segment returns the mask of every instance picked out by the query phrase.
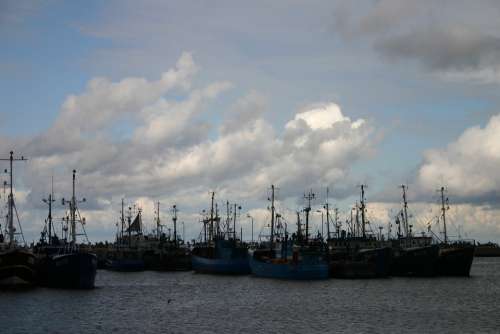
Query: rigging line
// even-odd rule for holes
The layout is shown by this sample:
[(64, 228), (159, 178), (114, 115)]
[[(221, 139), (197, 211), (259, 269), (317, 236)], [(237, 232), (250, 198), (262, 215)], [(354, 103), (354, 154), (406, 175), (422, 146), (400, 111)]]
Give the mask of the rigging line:
[(20, 229), (20, 233), (24, 244), (26, 245), (26, 244), (23, 233), (19, 218), (17, 208), (14, 201), (13, 200), (12, 198), (12, 202), (16, 215), (18, 224)]

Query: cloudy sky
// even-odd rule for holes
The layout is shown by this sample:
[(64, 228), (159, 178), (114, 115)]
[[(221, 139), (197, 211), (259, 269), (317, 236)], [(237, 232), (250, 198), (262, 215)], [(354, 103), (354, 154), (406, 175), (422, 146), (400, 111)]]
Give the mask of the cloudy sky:
[[(87, 219), (87, 230), (91, 240), (114, 239), (121, 198), (142, 207), (147, 228), (152, 229), (153, 203), (160, 200), (162, 221), (169, 225), (169, 207), (176, 202), (189, 239), (197, 236), (200, 230), (199, 213), (209, 205), (209, 191), (214, 191), (221, 208), (227, 200), (243, 205), (240, 221), (246, 238), (250, 238), (249, 212), (256, 220), (256, 235), (269, 217), (267, 199), (271, 183), (278, 187), (279, 207), (291, 225), (295, 220), (294, 212), (304, 206), (303, 194), (311, 189), (316, 193), (315, 211), (324, 203), (326, 186), (330, 188), (330, 202), (344, 217), (359, 197), (359, 185), (367, 184), (368, 215), (374, 230), (381, 224), (387, 233), (387, 224), (400, 208), (400, 184), (408, 184), (411, 216), (416, 231), (425, 230), (438, 214), (438, 189), (445, 185), (450, 202), (450, 234), (483, 241), (500, 241), (500, 19), (499, 1), (414, 1), (374, 0), (350, 2), (320, 1), (105, 1), (6, 1), (0, 2), (0, 98), (0, 156), (7, 157), (10, 149), (30, 160), (16, 165), (16, 201), (26, 239), (37, 240), (47, 211), (42, 199), (50, 192), (52, 175), (57, 199), (70, 196), (71, 170), (78, 170), (78, 195), (89, 200), (80, 207)], [(317, 229), (322, 216), (316, 211), (313, 218)], [(64, 207), (56, 206), (56, 216), (64, 216)], [(3, 204), (6, 197), (3, 191), (0, 195)]]

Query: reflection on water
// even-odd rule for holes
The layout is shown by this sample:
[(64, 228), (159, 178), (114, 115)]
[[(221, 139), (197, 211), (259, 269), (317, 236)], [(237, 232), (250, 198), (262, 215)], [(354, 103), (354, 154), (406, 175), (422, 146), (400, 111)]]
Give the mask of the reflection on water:
[(0, 333), (99, 333), (103, 332), (172, 333), (231, 333), (280, 332), (295, 333), (356, 332), (385, 333), (389, 332), (438, 333), (498, 332), (500, 325), (500, 258), (475, 258), (470, 278), (397, 278), (366, 280), (342, 280), (334, 279), (312, 282), (295, 282), (264, 279), (247, 276), (241, 277), (204, 275), (187, 272), (170, 273), (162, 272), (118, 273), (99, 270), (96, 280), (97, 289), (90, 291), (53, 290), (41, 288), (13, 291), (0, 291)]

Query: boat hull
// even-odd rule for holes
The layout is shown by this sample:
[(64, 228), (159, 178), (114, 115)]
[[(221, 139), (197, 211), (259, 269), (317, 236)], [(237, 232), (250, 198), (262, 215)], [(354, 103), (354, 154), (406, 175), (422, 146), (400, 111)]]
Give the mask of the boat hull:
[(165, 271), (187, 271), (191, 270), (191, 255), (187, 253), (183, 250), (178, 250), (175, 249), (171, 250), (167, 250), (159, 252), (145, 252), (143, 256), (146, 269), (148, 270)]
[(329, 276), (329, 270), (327, 262), (323, 263), (308, 264), (299, 262), (295, 263), (292, 261), (288, 261), (285, 263), (274, 263), (266, 261), (263, 261), (251, 258), (250, 263), (252, 274), (259, 277), (293, 280), (314, 280), (327, 279)]
[(32, 284), (36, 282), (37, 273), (36, 266), (36, 259), (33, 253), (25, 249), (19, 248), (14, 248), (0, 252), (0, 281), (4, 282), (9, 285), (26, 284)]
[(371, 249), (361, 251), (350, 257), (342, 259), (331, 260), (329, 268), (330, 270), (330, 276), (336, 278), (347, 278), (351, 279), (362, 278), (373, 278), (386, 277), (390, 275), (392, 263), (392, 250), (388, 246), (383, 248)]
[(237, 275), (245, 275), (251, 272), (249, 264), (248, 257), (230, 259), (222, 258), (208, 258), (195, 255), (191, 256), (192, 269), (197, 272), (202, 273), (218, 274)]
[(391, 274), (394, 276), (410, 276), (431, 277), (437, 275), (437, 265), (439, 253), (439, 247), (436, 245), (410, 248), (401, 248), (394, 250), (394, 254)]
[(439, 256), (437, 264), (437, 274), (444, 276), (469, 276), (473, 260), (474, 254), (474, 246), (455, 246), (451, 245), (442, 247), (439, 252)]
[(76, 253), (57, 254), (49, 255), (41, 260), (40, 269), (40, 284), (52, 288), (85, 289), (91, 289), (95, 287), (95, 279), (97, 268), (97, 255), (90, 253), (86, 253), (74, 252)]

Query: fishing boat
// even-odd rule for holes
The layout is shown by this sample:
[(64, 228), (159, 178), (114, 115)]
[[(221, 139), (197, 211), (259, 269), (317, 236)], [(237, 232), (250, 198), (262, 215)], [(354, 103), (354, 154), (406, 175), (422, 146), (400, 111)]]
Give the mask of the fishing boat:
[[(121, 209), (121, 216), (120, 220), (121, 224), (121, 231), (117, 235), (115, 245), (106, 255), (105, 268), (109, 270), (129, 272), (146, 270), (146, 266), (140, 246), (143, 239), (142, 226), (142, 209), (134, 207), (134, 212), (133, 214), (131, 205), (128, 208), (128, 213), (125, 218), (124, 201), (122, 198)], [(133, 215), (135, 213), (135, 218), (132, 220)]]
[(336, 278), (347, 278), (351, 279), (366, 278), (379, 278), (389, 276), (391, 268), (393, 255), (391, 247), (386, 244), (380, 235), (379, 240), (373, 234), (369, 234), (366, 227), (369, 223), (366, 218), (365, 185), (360, 185), (361, 190), (360, 205), (356, 204), (352, 210), (350, 220), (346, 220), (348, 227), (348, 231), (341, 229), (341, 225), (338, 219), (338, 210), (335, 208), (334, 221), (335, 231), (333, 237), (330, 236), (330, 219), (328, 197), (328, 188), (327, 191), (327, 201), (324, 207), (326, 211), (328, 236), (327, 240), (330, 271), (330, 276)]
[(156, 235), (149, 235), (145, 243), (145, 249), (143, 252), (143, 256), (146, 268), (149, 270), (164, 271), (184, 271), (191, 270), (191, 254), (190, 250), (185, 244), (183, 238), (180, 238), (177, 232), (178, 209), (176, 204), (171, 207), (173, 227), (173, 235), (170, 234), (170, 228), (168, 235), (163, 232), (163, 226), (160, 221), (160, 203), (157, 202), (156, 216), (155, 220), (156, 224)]
[(215, 192), (211, 193), (211, 207), (209, 215), (205, 215), (202, 220), (203, 224), (203, 228), (201, 237), (202, 241), (195, 245), (191, 253), (192, 269), (196, 272), (202, 273), (244, 275), (250, 273), (248, 254), (248, 247), (237, 236), (236, 231), (237, 205), (235, 204), (232, 218), (233, 228), (230, 227), (229, 211), (229, 203), (227, 203), (228, 218), (226, 224), (222, 224), (217, 210), (214, 206), (214, 200)]
[(441, 215), (440, 217), (443, 224), (443, 231), (444, 239), (439, 245), (439, 255), (437, 265), (437, 271), (439, 275), (446, 276), (469, 276), (474, 256), (475, 248), (475, 242), (472, 240), (462, 240), (450, 241), (448, 236), (446, 222), (446, 212), (449, 208), (448, 198), (445, 199), (445, 188), (441, 187), (440, 191), (441, 197)]
[(474, 255), (476, 257), (500, 257), (500, 247), (498, 244), (491, 242), (487, 242), (489, 243), (478, 244), (476, 245)]
[(439, 246), (433, 243), (432, 237), (424, 235), (420, 236), (413, 236), (412, 227), (408, 220), (408, 204), (406, 194), (407, 187), (402, 185), (403, 209), (396, 215), (395, 222), (398, 228), (397, 238), (392, 240), (393, 252), (393, 260), (391, 273), (395, 276), (420, 276), (427, 277), (437, 275), (437, 267), (439, 252)]
[[(0, 161), (9, 161), (10, 165), (9, 174), (9, 178), (10, 182), (8, 184), (10, 189), (7, 201), (8, 212), (6, 216), (7, 226), (7, 239), (3, 232), (0, 224), (0, 285), (16, 286), (23, 285), (31, 285), (35, 283), (37, 274), (35, 257), (31, 250), (24, 246), (25, 243), (14, 199), (13, 186), (13, 162), (18, 161), (26, 161), (25, 157), (15, 158), (12, 150), (8, 159), (0, 159)], [(18, 233), (14, 225), (14, 214), (16, 217), (20, 231)], [(15, 238), (21, 236), (22, 244)], [(6, 181), (3, 185), (7, 185)]]
[(311, 201), (314, 197), (311, 191), (308, 195), (308, 204), (304, 211), (306, 215), (306, 229), (305, 238), (301, 237), (302, 233), (301, 229), (300, 218), (297, 224), (297, 234), (290, 239), (288, 235), (286, 223), (282, 223), (280, 214), (275, 212), (275, 189), (273, 184), (271, 187), (271, 224), (270, 222), (271, 231), (268, 244), (264, 244), (260, 249), (250, 251), (250, 265), (253, 276), (279, 279), (300, 280), (309, 280), (326, 279), (329, 275), (328, 265), (322, 247), (322, 242), (309, 240), (308, 230), (309, 214), (311, 210)]
[[(52, 212), (52, 204), (55, 200), (52, 192), (45, 201), (49, 206), (49, 213), (46, 223), (46, 227), (42, 232), (42, 236), (40, 242), (35, 248), (36, 253), (38, 260), (38, 281), (40, 285), (52, 288), (91, 289), (95, 287), (95, 279), (97, 267), (97, 256), (89, 251), (85, 246), (77, 243), (77, 236), (84, 236), (88, 244), (88, 238), (85, 231), (85, 219), (81, 216), (76, 204), (80, 202), (86, 202), (85, 197), (80, 201), (77, 200), (75, 193), (76, 170), (73, 170), (72, 187), (72, 196), (70, 201), (62, 200), (62, 205), (69, 205), (69, 215), (62, 220), (64, 226), (61, 233), (66, 232), (66, 236), (63, 239), (58, 237), (53, 227)], [(81, 225), (82, 233), (77, 233), (77, 222)], [(67, 233), (68, 231), (71, 237), (68, 242)]]

